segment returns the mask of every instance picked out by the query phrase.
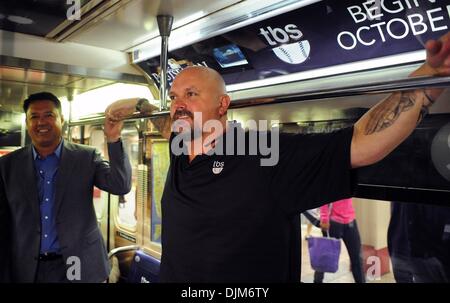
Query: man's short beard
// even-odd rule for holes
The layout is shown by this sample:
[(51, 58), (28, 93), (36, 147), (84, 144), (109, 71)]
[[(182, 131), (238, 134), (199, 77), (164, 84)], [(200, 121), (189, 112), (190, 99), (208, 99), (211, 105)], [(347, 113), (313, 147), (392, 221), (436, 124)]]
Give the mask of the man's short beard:
[[(176, 110), (173, 116), (172, 130), (176, 133), (182, 134), (185, 140), (189, 141), (193, 141), (197, 139), (202, 138), (203, 134), (202, 112), (196, 112), (194, 113), (184, 108)], [(192, 122), (190, 123), (184, 119), (178, 119), (181, 117), (185, 117), (185, 116), (189, 117)]]
[(184, 130), (184, 129), (180, 132), (176, 132), (176, 134), (182, 134), (186, 136), (185, 139), (189, 141), (193, 141), (196, 139), (202, 138), (203, 135), (202, 130), (202, 129), (194, 126), (194, 127), (189, 128), (188, 130)]

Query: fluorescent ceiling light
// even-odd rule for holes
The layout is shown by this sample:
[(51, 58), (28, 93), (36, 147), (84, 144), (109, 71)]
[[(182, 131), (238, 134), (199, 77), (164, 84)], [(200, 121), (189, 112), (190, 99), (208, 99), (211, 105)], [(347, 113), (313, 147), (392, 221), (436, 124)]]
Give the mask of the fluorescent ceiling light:
[(68, 97), (60, 97), (59, 99), (61, 103), (62, 110), (62, 114), (65, 121), (67, 121), (69, 120), (70, 104), (67, 98)]
[(204, 15), (205, 17), (205, 12), (203, 11), (199, 11), (186, 17), (180, 20), (178, 20), (174, 19), (174, 22), (173, 27), (176, 28), (180, 26), (183, 26), (194, 21), (203, 17)]
[[(104, 112), (107, 106), (116, 101), (121, 99), (134, 98), (145, 98), (152, 101), (154, 99), (148, 87), (144, 85), (129, 84), (117, 83), (89, 91), (76, 96), (72, 102), (72, 120), (77, 120), (77, 119), (95, 114), (100, 114)], [(63, 114), (68, 115), (68, 110), (63, 107)], [(69, 119), (67, 115), (65, 119)]]
[(35, 22), (31, 19), (26, 17), (11, 15), (7, 17), (8, 20), (14, 23), (20, 24), (23, 25), (28, 25), (33, 23)]

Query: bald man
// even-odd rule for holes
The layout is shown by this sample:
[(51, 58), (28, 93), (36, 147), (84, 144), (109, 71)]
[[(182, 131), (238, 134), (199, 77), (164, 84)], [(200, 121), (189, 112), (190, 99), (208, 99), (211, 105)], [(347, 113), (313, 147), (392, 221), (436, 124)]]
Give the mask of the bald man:
[[(216, 147), (238, 142), (232, 136), (228, 137), (230, 130), (239, 130), (239, 126), (227, 122), (227, 110), (230, 104), (223, 79), (216, 71), (203, 67), (190, 67), (179, 73), (170, 89), (172, 130), (168, 117), (154, 122), (171, 142), (170, 166), (162, 200), (162, 258), (160, 278), (162, 282), (285, 282), (300, 281), (298, 233), (298, 215), (305, 210), (319, 207), (325, 204), (353, 196), (352, 168), (368, 165), (381, 160), (407, 137), (442, 92), (438, 89), (422, 89), (395, 93), (373, 107), (352, 127), (329, 134), (313, 135), (295, 135), (279, 134), (279, 138), (270, 137), (272, 145), (278, 144), (279, 160), (274, 166), (261, 166), (262, 153), (241, 155), (217, 152)], [(427, 61), (411, 76), (430, 75), (450, 75), (450, 33), (438, 40), (427, 42)], [(108, 114), (111, 119), (122, 119), (136, 110), (149, 111), (155, 109), (143, 100), (130, 99), (119, 101), (109, 107)], [(191, 153), (178, 153), (174, 140), (183, 133), (193, 134), (180, 144)], [(253, 147), (250, 138), (255, 132), (247, 131), (245, 137), (245, 147)], [(210, 122), (223, 128), (221, 133), (214, 132), (208, 126)], [(203, 144), (200, 149), (189, 148), (199, 143)], [(258, 140), (269, 134), (258, 134)], [(202, 121), (196, 118), (201, 113)]]

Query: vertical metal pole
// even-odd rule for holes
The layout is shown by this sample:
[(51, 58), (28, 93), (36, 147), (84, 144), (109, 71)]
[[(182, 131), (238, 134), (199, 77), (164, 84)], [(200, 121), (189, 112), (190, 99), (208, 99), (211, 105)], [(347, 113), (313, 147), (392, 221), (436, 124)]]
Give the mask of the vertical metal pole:
[(110, 233), (111, 225), (110, 220), (111, 222), (111, 195), (112, 194), (108, 193), (107, 208), (107, 228), (106, 239), (106, 243), (107, 251), (109, 252), (111, 249), (111, 243), (110, 239), (111, 235)]
[(160, 110), (167, 110), (167, 97), (168, 85), (167, 80), (168, 46), (168, 42), (173, 22), (173, 16), (167, 15), (157, 15), (157, 21), (159, 30), (161, 38), (161, 46), (160, 67), (161, 71), (160, 78)]
[(27, 130), (26, 121), (26, 113), (22, 114), (24, 118), (22, 118), (21, 125), (21, 140), (20, 144), (23, 148), (26, 144), (26, 139), (27, 133), (26, 128)]
[(74, 96), (73, 94), (73, 90), (72, 88), (68, 88), (67, 91), (67, 99), (69, 103), (69, 113), (68, 122), (66, 122), (68, 126), (67, 129), (67, 138), (68, 142), (72, 142), (71, 129), (70, 123), (72, 122), (73, 118), (73, 107), (72, 109)]
[[(21, 145), (22, 147), (25, 146), (30, 139), (29, 136), (27, 139), (28, 133), (27, 134), (26, 117), (26, 113), (24, 113), (24, 115), (25, 119), (22, 119), (21, 134)], [(22, 100), (23, 100), (26, 98), (28, 98), (28, 85), (25, 85), (23, 89)], [(25, 82), (28, 83), (29, 75), (28, 69), (26, 67), (25, 71), (26, 79), (25, 77)]]
[(80, 128), (80, 142), (78, 143), (82, 144), (86, 144), (85, 139), (85, 129), (86, 129), (85, 125), (81, 125)]
[(161, 53), (161, 60), (160, 65), (161, 69), (160, 78), (161, 76), (160, 87), (160, 101), (161, 99), (160, 107), (160, 111), (165, 110), (167, 107), (167, 93), (168, 95), (167, 89), (168, 91), (167, 85), (168, 87), (167, 78), (167, 63), (168, 57), (167, 59), (168, 45), (168, 37), (166, 36), (162, 36)]

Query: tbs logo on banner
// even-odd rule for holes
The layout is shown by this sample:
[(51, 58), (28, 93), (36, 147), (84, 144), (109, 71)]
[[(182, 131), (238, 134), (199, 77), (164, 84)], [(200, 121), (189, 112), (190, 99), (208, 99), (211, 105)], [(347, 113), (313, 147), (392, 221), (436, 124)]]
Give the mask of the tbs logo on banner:
[(265, 28), (260, 28), (260, 33), (265, 39), (270, 46), (277, 46), (271, 49), (277, 57), (288, 64), (301, 64), (309, 58), (310, 50), (310, 44), (308, 40), (303, 39), (303, 34), (295, 24), (289, 24), (282, 28), (273, 28), (269, 26)]

